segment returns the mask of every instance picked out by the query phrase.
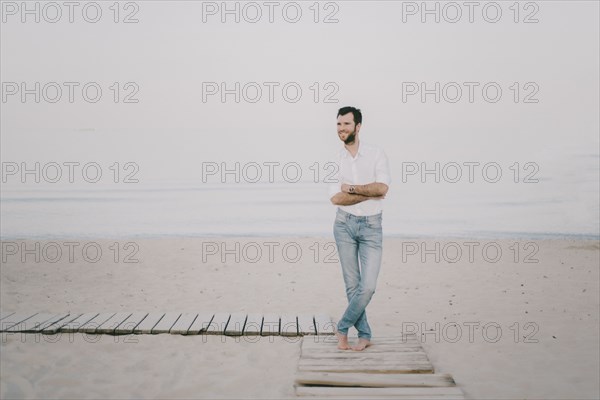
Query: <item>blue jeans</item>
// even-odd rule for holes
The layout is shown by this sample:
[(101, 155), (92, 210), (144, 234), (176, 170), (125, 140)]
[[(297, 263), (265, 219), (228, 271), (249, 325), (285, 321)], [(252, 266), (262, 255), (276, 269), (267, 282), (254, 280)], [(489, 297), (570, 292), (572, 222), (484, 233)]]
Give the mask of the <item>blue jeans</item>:
[(382, 214), (367, 216), (355, 216), (338, 208), (334, 225), (334, 233), (341, 265), (349, 304), (337, 326), (338, 332), (344, 335), (348, 334), (349, 328), (353, 326), (357, 329), (359, 338), (371, 339), (371, 331), (365, 310), (375, 291), (377, 278), (380, 270), (382, 255)]

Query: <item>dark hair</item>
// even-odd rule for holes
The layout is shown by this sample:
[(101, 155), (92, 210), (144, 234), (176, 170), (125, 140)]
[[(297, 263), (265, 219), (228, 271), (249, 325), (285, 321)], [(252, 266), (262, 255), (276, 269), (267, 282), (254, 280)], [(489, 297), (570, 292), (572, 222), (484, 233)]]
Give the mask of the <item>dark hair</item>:
[(356, 125), (363, 122), (362, 121), (362, 114), (360, 110), (354, 107), (348, 106), (339, 109), (338, 113), (336, 117), (342, 116), (347, 114), (351, 112), (353, 114), (353, 118)]

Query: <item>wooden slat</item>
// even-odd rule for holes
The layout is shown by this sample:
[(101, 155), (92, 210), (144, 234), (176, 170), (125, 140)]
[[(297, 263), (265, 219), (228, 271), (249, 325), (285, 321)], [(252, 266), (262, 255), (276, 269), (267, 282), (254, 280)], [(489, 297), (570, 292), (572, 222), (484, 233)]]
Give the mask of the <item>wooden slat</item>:
[(71, 314), (66, 317), (51, 324), (42, 329), (42, 333), (45, 334), (53, 334), (57, 333), (60, 328), (71, 322), (76, 320), (78, 318), (84, 314), (78, 313), (80, 314)]
[(329, 363), (338, 360), (345, 363), (356, 362), (369, 362), (373, 361), (380, 362), (384, 362), (387, 360), (419, 360), (423, 359), (427, 360), (427, 354), (423, 351), (388, 353), (371, 353), (364, 351), (340, 350), (336, 353), (324, 353), (324, 357), (319, 357), (313, 353), (312, 355), (303, 353), (299, 361), (300, 362), (310, 362), (321, 361)]
[(399, 336), (397, 337), (375, 337), (370, 340), (374, 343), (385, 344), (397, 344), (418, 343), (422, 343), (417, 336), (413, 335), (408, 335), (403, 337)]
[[(464, 399), (464, 395), (449, 374), (434, 374), (434, 369), (421, 345), (414, 334), (405, 336), (377, 337), (371, 341), (372, 345), (360, 352), (338, 350), (336, 337), (303, 337), (296, 381), (296, 395), (326, 398), (437, 399)], [(350, 343), (356, 342), (357, 338), (351, 338)]]
[(54, 316), (43, 323), (38, 325), (37, 329), (35, 328), (31, 330), (31, 332), (36, 333), (42, 332), (44, 329), (52, 325), (68, 318), (70, 314), (68, 313), (61, 313), (59, 314), (55, 314)]
[(132, 314), (125, 320), (115, 328), (113, 334), (118, 335), (133, 334), (134, 330), (146, 317), (149, 313), (141, 312), (137, 312)]
[(133, 333), (136, 334), (150, 334), (155, 325), (165, 316), (165, 313), (150, 313), (134, 328)]
[(334, 352), (312, 351), (307, 351), (303, 348), (301, 355), (301, 360), (326, 359), (339, 359), (350, 360), (366, 358), (373, 359), (409, 359), (426, 358), (427, 356), (423, 350), (416, 349), (410, 352), (383, 352), (379, 353), (369, 352), (368, 349), (363, 351), (346, 351), (338, 350)]
[(40, 328), (40, 326), (49, 320), (58, 316), (58, 314), (52, 313), (38, 313), (33, 316), (19, 323), (14, 325), (5, 331), (10, 332), (31, 332)]
[[(375, 337), (370, 340), (374, 344), (379, 344), (383, 345), (396, 344), (403, 345), (408, 344), (412, 344), (416, 343), (421, 344), (421, 343), (414, 335), (403, 337)], [(315, 343), (333, 343), (337, 341), (335, 337), (328, 336), (324, 336), (308, 340), (306, 342)], [(349, 339), (356, 339), (358, 338), (350, 336)]]
[(387, 365), (299, 365), (297, 370), (301, 371), (339, 372), (374, 373), (392, 373), (396, 374), (401, 373), (434, 373), (433, 366), (429, 363), (425, 363), (411, 362), (410, 364), (406, 363), (403, 365), (399, 364)]
[(298, 314), (298, 330), (301, 335), (316, 335), (316, 330), (314, 320), (314, 316), (311, 314)]
[(423, 351), (421, 348), (408, 349), (405, 351), (395, 351), (384, 350), (379, 348), (373, 347), (369, 347), (361, 352), (357, 352), (350, 350), (340, 350), (336, 347), (332, 348), (324, 349), (317, 350), (302, 348), (301, 353), (302, 353), (302, 357), (309, 358), (319, 357), (320, 353), (324, 355), (324, 358), (330, 357), (334, 357), (341, 352), (345, 353), (368, 354), (395, 354), (400, 355), (406, 353), (413, 353)]
[[(313, 345), (317, 346), (321, 344), (326, 344), (337, 343), (337, 337), (334, 335), (321, 335), (314, 337), (308, 337), (304, 338), (304, 342), (308, 345)], [(377, 338), (373, 339), (372, 337), (371, 342), (372, 345), (383, 346), (396, 346), (400, 347), (405, 346), (413, 346), (418, 345), (419, 347), (422, 343), (417, 340), (409, 340), (404, 342), (398, 341), (395, 342), (391, 341), (384, 341)], [(348, 337), (348, 341), (357, 340), (359, 339), (356, 337), (352, 336)]]
[(11, 315), (12, 315), (16, 312), (0, 312), (0, 321)]
[(316, 386), (312, 387), (300, 386), (295, 389), (298, 396), (313, 396), (328, 397), (338, 396), (342, 397), (369, 398), (381, 398), (383, 397), (401, 399), (442, 399), (446, 400), (455, 399), (457, 400), (464, 399), (464, 395), (459, 387), (433, 387), (429, 388), (425, 387), (413, 388), (409, 387), (391, 388), (366, 388), (330, 387)]
[[(337, 347), (337, 338), (334, 336), (308, 336), (303, 338), (303, 348), (312, 349), (324, 350)], [(395, 350), (402, 351), (403, 349), (422, 348), (421, 344), (417, 342), (409, 343), (383, 344), (376, 342), (372, 342), (366, 349), (380, 348), (387, 349), (391, 351)], [(349, 343), (358, 343), (358, 338), (348, 338)], [(321, 339), (328, 338), (331, 340), (318, 342), (312, 341), (317, 338)]]
[(121, 312), (115, 314), (110, 318), (97, 327), (95, 333), (100, 334), (114, 334), (115, 329), (128, 318), (133, 314), (129, 312)]
[(237, 336), (241, 336), (243, 332), (246, 321), (247, 315), (246, 313), (232, 313), (226, 326), (224, 332), (225, 335)]
[(455, 382), (450, 374), (375, 374), (353, 373), (333, 373), (303, 372), (296, 375), (295, 382), (298, 385), (314, 385), (337, 386), (362, 387), (442, 387), (455, 386)]
[(325, 314), (319, 313), (314, 316), (317, 335), (334, 335), (336, 328), (336, 324), (332, 321), (330, 316)]
[(169, 333), (170, 330), (177, 321), (181, 315), (181, 313), (166, 313), (160, 321), (152, 328), (151, 332), (152, 334)]
[[(337, 347), (337, 340), (335, 336), (310, 336), (303, 338), (302, 348), (310, 350), (325, 350)], [(381, 344), (372, 342), (367, 348), (368, 350), (383, 349), (387, 351), (404, 351), (407, 349), (418, 349), (424, 347), (419, 343), (411, 343)], [(327, 342), (323, 342), (315, 343), (311, 341), (313, 337), (328, 337), (332, 339)], [(348, 343), (358, 343), (358, 339), (353, 338), (348, 339)]]
[(213, 318), (214, 314), (210, 313), (200, 313), (195, 320), (188, 330), (188, 334), (192, 334), (197, 335), (205, 332)]
[(173, 326), (170, 331), (171, 334), (179, 334), (186, 335), (192, 324), (195, 320), (198, 315), (197, 313), (183, 313), (178, 320)]
[(247, 317), (245, 325), (243, 335), (260, 335), (262, 326), (263, 316), (262, 314), (254, 313), (249, 313)]
[(283, 336), (298, 336), (297, 317), (294, 315), (285, 314), (281, 315), (280, 328), (280, 334)]
[(386, 366), (392, 366), (398, 364), (402, 365), (405, 364), (411, 365), (413, 364), (426, 365), (430, 363), (425, 353), (405, 353), (408, 355), (398, 356), (391, 356), (372, 358), (368, 357), (356, 358), (347, 357), (331, 358), (301, 358), (297, 364), (302, 366), (309, 365), (323, 365), (336, 366), (340, 365), (349, 366), (369, 366), (373, 365)]
[(229, 320), (230, 314), (228, 313), (223, 313), (219, 312), (214, 314), (213, 318), (210, 324), (205, 331), (206, 334), (223, 334)]
[(62, 333), (62, 332), (69, 333), (73, 332), (77, 332), (80, 327), (96, 318), (100, 313), (84, 313), (77, 317), (76, 319), (72, 320), (65, 324), (61, 324), (61, 326), (56, 328), (53, 332), (51, 330), (52, 326), (48, 327), (49, 328), (43, 332), (54, 333), (57, 330)]
[(22, 323), (38, 314), (39, 313), (31, 313), (33, 312), (25, 313), (19, 313), (17, 312), (12, 315), (4, 320), (0, 322), (0, 332), (8, 331), (13, 328), (17, 328), (17, 325)]
[[(337, 338), (334, 336), (317, 336), (315, 337), (307, 337), (303, 338), (303, 348), (318, 349), (337, 348)], [(380, 348), (392, 350), (397, 349), (401, 349), (414, 347), (416, 346), (421, 347), (421, 343), (414, 341), (403, 343), (400, 342), (396, 343), (382, 343), (374, 339), (368, 349)], [(349, 338), (349, 343), (357, 342), (358, 338)]]
[(280, 335), (280, 314), (269, 313), (264, 315), (261, 332), (261, 336)]
[(106, 321), (117, 313), (102, 313), (98, 314), (95, 318), (84, 324), (76, 332), (85, 333), (95, 333), (96, 329), (100, 326)]

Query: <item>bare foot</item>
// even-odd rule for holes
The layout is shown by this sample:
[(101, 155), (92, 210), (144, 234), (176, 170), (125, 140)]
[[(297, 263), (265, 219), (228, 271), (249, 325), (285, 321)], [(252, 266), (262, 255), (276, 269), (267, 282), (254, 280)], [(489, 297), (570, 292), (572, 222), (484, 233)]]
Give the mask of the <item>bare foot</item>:
[(362, 351), (367, 347), (371, 345), (370, 341), (367, 339), (359, 339), (359, 340), (357, 345), (352, 347), (352, 350), (357, 351)]
[(338, 332), (336, 332), (336, 336), (338, 339), (338, 344), (337, 348), (341, 350), (347, 350), (351, 349), (351, 348), (348, 343), (348, 340), (347, 335), (343, 335)]

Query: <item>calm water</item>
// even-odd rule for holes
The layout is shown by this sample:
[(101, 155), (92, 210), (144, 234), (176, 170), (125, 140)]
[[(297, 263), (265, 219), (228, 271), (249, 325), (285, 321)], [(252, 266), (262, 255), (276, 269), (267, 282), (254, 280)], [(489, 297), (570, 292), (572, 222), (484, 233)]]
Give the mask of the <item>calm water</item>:
[[(167, 182), (103, 185), (40, 184), (27, 186), (15, 184), (3, 184), (1, 200), (1, 234), (3, 239), (14, 238), (107, 237), (112, 238), (178, 236), (268, 236), (272, 235), (299, 236), (311, 235), (325, 237), (331, 236), (335, 207), (329, 203), (326, 184), (308, 183), (205, 184), (193, 181)], [(384, 234), (397, 236), (520, 237), (536, 238), (570, 236), (594, 238), (599, 237), (598, 173), (595, 168), (584, 177), (557, 182), (543, 177), (535, 184), (504, 182), (493, 184), (446, 183), (394, 182), (384, 204)]]

